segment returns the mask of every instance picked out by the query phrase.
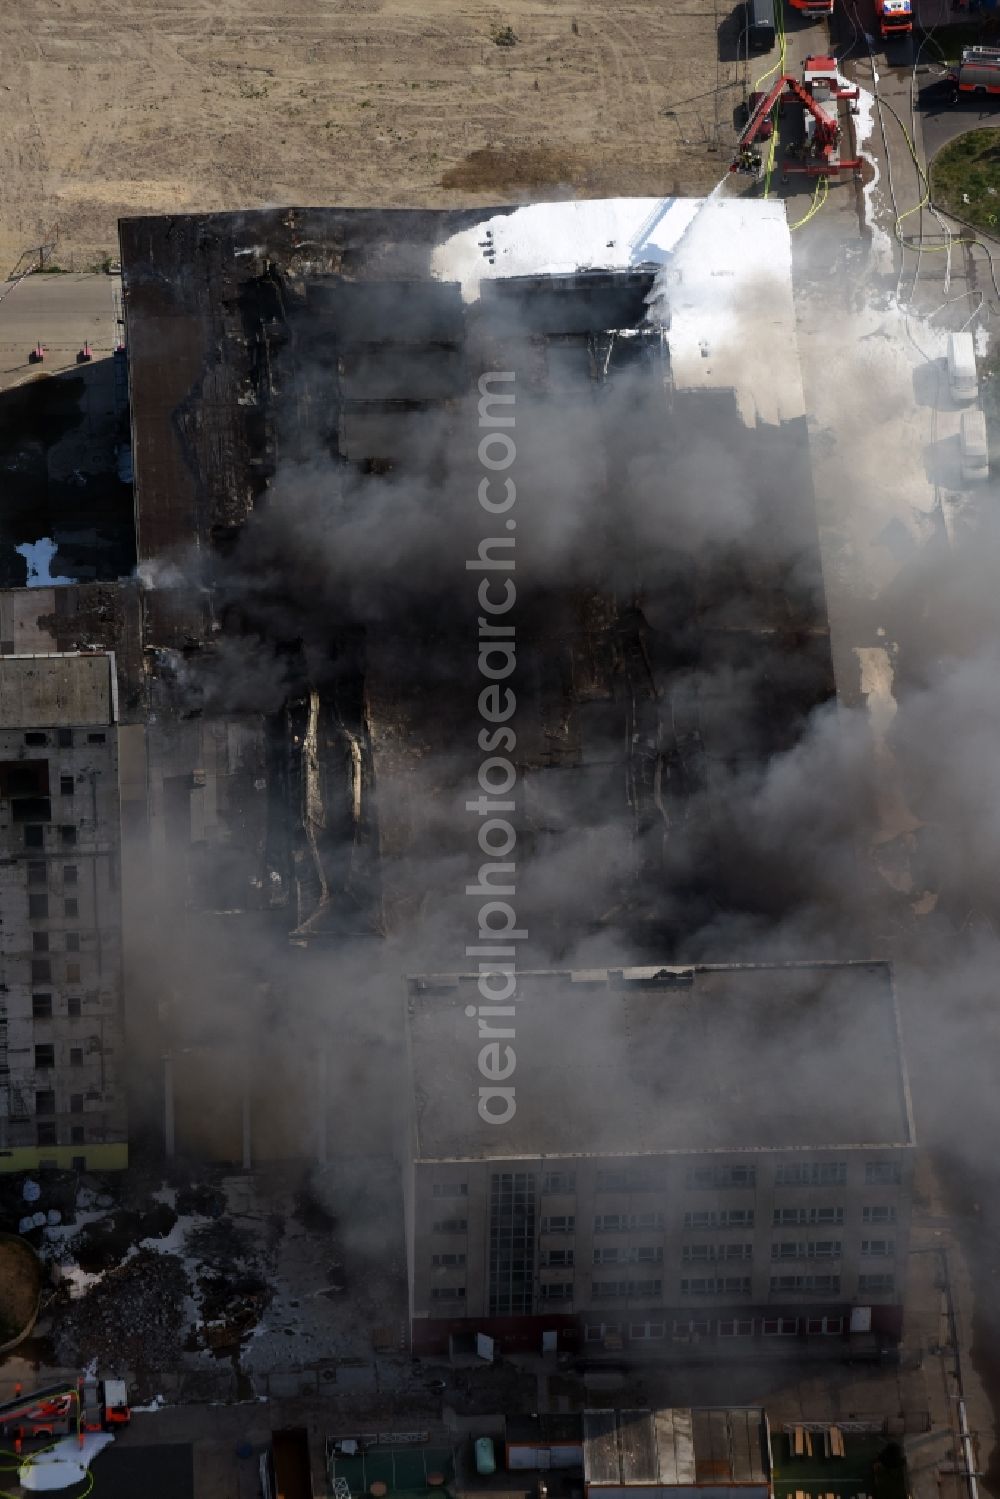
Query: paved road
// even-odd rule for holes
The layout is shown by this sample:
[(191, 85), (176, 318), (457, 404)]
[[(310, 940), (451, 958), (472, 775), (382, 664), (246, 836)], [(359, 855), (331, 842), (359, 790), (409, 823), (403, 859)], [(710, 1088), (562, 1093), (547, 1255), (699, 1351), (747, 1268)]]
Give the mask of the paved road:
[(11, 387), (39, 369), (28, 363), (28, 354), (39, 340), (49, 351), (42, 368), (51, 373), (75, 367), (77, 352), (89, 341), (96, 359), (111, 354), (116, 342), (114, 295), (120, 292), (120, 278), (93, 274), (33, 274), (12, 288), (8, 282), (0, 282), (0, 389)]

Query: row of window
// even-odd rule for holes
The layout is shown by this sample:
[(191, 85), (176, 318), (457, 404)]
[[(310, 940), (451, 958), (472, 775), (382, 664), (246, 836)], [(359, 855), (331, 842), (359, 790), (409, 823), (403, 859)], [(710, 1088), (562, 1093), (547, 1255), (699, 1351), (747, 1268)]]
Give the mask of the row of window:
[[(844, 1222), (844, 1207), (774, 1209), (772, 1224), (776, 1227), (805, 1226), (842, 1226)], [(712, 1213), (687, 1212), (684, 1216), (685, 1230), (702, 1231), (721, 1228), (752, 1229), (755, 1225), (754, 1209), (739, 1209)], [(663, 1216), (659, 1214), (597, 1215), (594, 1221), (594, 1232), (619, 1232), (637, 1228), (663, 1228)], [(870, 1205), (862, 1208), (862, 1222), (867, 1225), (894, 1224), (898, 1218), (895, 1205)], [(555, 1215), (541, 1218), (541, 1231), (548, 1234), (574, 1233), (576, 1228), (575, 1215)], [(443, 1233), (466, 1233), (468, 1225), (466, 1218), (452, 1218), (433, 1221), (432, 1231)], [(725, 1257), (720, 1249), (719, 1258)]]
[[(750, 1262), (753, 1258), (753, 1244), (746, 1242), (715, 1245), (684, 1245), (682, 1251), (682, 1264), (733, 1262)], [(823, 1240), (819, 1241), (783, 1242), (771, 1245), (771, 1260), (790, 1260), (824, 1258), (840, 1258), (842, 1254), (842, 1240)], [(630, 1247), (597, 1248), (593, 1252), (593, 1264), (663, 1263), (663, 1246), (634, 1246)], [(861, 1254), (866, 1257), (892, 1257), (895, 1253), (895, 1241), (891, 1239), (862, 1239)], [(575, 1250), (568, 1248), (544, 1250), (542, 1264), (549, 1266), (574, 1266)]]
[[(33, 984), (45, 984), (53, 982), (52, 962), (49, 958), (34, 957), (31, 961), (31, 980)], [(65, 962), (64, 967), (65, 971), (64, 978), (66, 983), (79, 983), (81, 979), (81, 964), (74, 960)]]
[[(774, 1184), (784, 1186), (846, 1186), (848, 1166), (846, 1161), (829, 1162), (790, 1162), (777, 1165), (774, 1172)], [(691, 1168), (686, 1173), (686, 1187), (692, 1190), (749, 1187), (756, 1186), (757, 1170), (755, 1165), (712, 1165)], [(662, 1183), (639, 1170), (598, 1170), (595, 1189), (599, 1192), (638, 1192), (662, 1188)], [(865, 1162), (865, 1184), (870, 1185), (898, 1185), (902, 1178), (901, 1164), (898, 1160)], [(543, 1179), (543, 1192), (570, 1193), (576, 1189), (576, 1173), (549, 1173)], [(431, 1190), (436, 1198), (468, 1195), (468, 1183), (436, 1183)]]
[[(662, 1295), (662, 1280), (652, 1279), (595, 1282), (592, 1289), (596, 1299), (659, 1299)], [(748, 1276), (681, 1280), (681, 1294), (697, 1297), (751, 1295), (751, 1282)], [(764, 1335), (791, 1335), (803, 1327), (807, 1333), (841, 1333), (842, 1318), (760, 1318), (759, 1330)], [(771, 1293), (810, 1292), (840, 1294), (840, 1276), (788, 1276), (771, 1278)], [(858, 1295), (894, 1292), (896, 1280), (891, 1273), (859, 1277)], [(752, 1336), (757, 1324), (755, 1318), (722, 1320), (714, 1325), (719, 1336)], [(573, 1281), (544, 1284), (539, 1287), (540, 1299), (546, 1301), (572, 1301)], [(464, 1302), (467, 1293), (464, 1284), (431, 1288), (430, 1299), (434, 1302)], [(713, 1325), (710, 1321), (676, 1322), (672, 1323), (674, 1336), (709, 1335)], [(600, 1324), (599, 1338), (620, 1330), (620, 1324)], [(39, 1131), (51, 1129), (52, 1139), (39, 1140), (39, 1144), (55, 1144), (55, 1126), (40, 1126)], [(83, 1131), (73, 1129), (73, 1142), (83, 1141)], [(587, 1341), (595, 1340), (593, 1327), (587, 1327)], [(644, 1324), (665, 1328), (666, 1324)]]
[[(44, 1120), (38, 1122), (36, 1126), (36, 1143), (40, 1146), (54, 1146), (59, 1144), (57, 1125), (55, 1121)], [(73, 1125), (69, 1131), (69, 1141), (63, 1143), (82, 1144), (86, 1143), (86, 1132), (83, 1125)]]
[[(35, 1090), (35, 1115), (40, 1116), (47, 1116), (56, 1114), (56, 1096), (54, 1090)], [(82, 1093), (70, 1095), (69, 1108), (69, 1113), (84, 1113), (84, 1097)]]
[[(24, 745), (31, 747), (48, 746), (52, 740), (49, 732), (35, 730), (24, 732)], [(74, 731), (69, 728), (60, 728), (55, 731), (58, 748), (72, 748), (74, 743)], [(86, 742), (90, 744), (105, 744), (107, 734), (103, 731), (88, 731), (86, 735)]]
[[(32, 1018), (38, 1020), (53, 1019), (53, 996), (49, 993), (33, 993), (32, 998)], [(78, 996), (71, 996), (66, 999), (66, 1013), (69, 1018), (79, 1018), (82, 1014), (82, 999)]]
[[(51, 866), (43, 861), (30, 861), (27, 865), (28, 882), (29, 886), (48, 885)], [(62, 865), (62, 877), (64, 886), (76, 886), (78, 882), (78, 865)]]
[[(44, 824), (38, 823), (29, 823), (24, 825), (24, 847), (29, 848), (44, 848)], [(60, 825), (58, 829), (61, 844), (66, 847), (73, 846), (77, 843), (77, 826), (71, 825)]]
[[(31, 892), (28, 897), (28, 910), (29, 920), (48, 920), (53, 913), (50, 907), (50, 900), (47, 892), (39, 893)], [(76, 918), (79, 914), (79, 903), (77, 897), (66, 897), (63, 901), (63, 909), (62, 913), (65, 918)]]
[[(738, 1318), (734, 1319), (674, 1321), (669, 1326), (670, 1334), (677, 1339), (715, 1335), (721, 1337), (751, 1337), (758, 1333), (765, 1336), (791, 1336), (803, 1331), (809, 1335), (842, 1335), (846, 1319), (835, 1317)], [(661, 1321), (589, 1324), (585, 1331), (585, 1342), (603, 1342), (609, 1337), (628, 1336), (631, 1341), (658, 1341), (668, 1336), (668, 1323)]]
[[(47, 953), (55, 948), (50, 947), (50, 939), (52, 935), (47, 931), (32, 931), (32, 950), (36, 953)], [(80, 934), (76, 932), (65, 932), (65, 950), (69, 952), (80, 952)]]
[[(53, 1043), (41, 1043), (34, 1046), (34, 1065), (36, 1070), (47, 1070), (55, 1067), (55, 1047)], [(84, 1047), (74, 1046), (69, 1049), (69, 1066), (82, 1066), (84, 1061)]]

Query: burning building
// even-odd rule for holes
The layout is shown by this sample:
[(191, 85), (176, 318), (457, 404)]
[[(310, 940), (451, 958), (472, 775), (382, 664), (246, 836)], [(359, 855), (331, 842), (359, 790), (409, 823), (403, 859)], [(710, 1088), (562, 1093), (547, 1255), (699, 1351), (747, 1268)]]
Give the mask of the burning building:
[(485, 1000), (475, 974), (411, 979), (407, 1006), (412, 1095), (405, 1192), (413, 1348), (439, 1354), (460, 1334), (485, 1333), (506, 1349), (542, 1349), (546, 1335), (563, 1348), (662, 1353), (669, 1345), (779, 1338), (850, 1340), (857, 1353), (899, 1338), (915, 1135), (890, 967), (885, 963), (725, 965), (520, 973), (506, 1003)]

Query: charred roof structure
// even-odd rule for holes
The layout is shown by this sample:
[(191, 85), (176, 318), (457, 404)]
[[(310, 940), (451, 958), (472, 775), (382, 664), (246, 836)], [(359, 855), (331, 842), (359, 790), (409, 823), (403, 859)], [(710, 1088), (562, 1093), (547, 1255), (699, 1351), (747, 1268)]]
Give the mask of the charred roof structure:
[[(776, 752), (792, 747), (833, 683), (787, 267), (787, 228), (770, 205), (753, 205), (758, 257), (747, 256), (746, 205), (645, 201), (454, 213), (309, 209), (126, 220), (121, 227), (135, 462), (137, 530), (151, 709), (193, 742), (168, 770), (173, 781), (197, 768), (209, 722), (238, 721), (248, 801), (226, 814), (229, 908), (263, 909), (299, 940), (421, 929), (429, 948), (454, 943), (475, 829), (462, 807), (479, 762), (476, 558), (485, 537), (517, 538), (517, 823), (523, 904), (547, 961), (584, 939), (627, 940), (629, 952), (673, 950), (720, 910), (779, 910), (795, 869), (765, 880), (743, 848), (736, 796)], [(475, 500), (482, 481), (504, 482), (479, 456), (484, 401), (505, 373), (515, 389), (517, 521), (492, 519)]]

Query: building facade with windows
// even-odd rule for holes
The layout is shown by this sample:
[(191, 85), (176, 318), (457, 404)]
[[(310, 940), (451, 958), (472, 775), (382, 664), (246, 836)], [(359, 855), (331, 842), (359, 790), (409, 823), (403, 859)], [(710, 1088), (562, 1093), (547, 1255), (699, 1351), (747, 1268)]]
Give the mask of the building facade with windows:
[(14, 1171), (50, 1167), (115, 1170), (127, 1166), (127, 1134), (123, 1071), (123, 1009), (116, 676), (114, 658), (110, 652), (0, 655), (0, 1170)]
[[(511, 1347), (537, 1347), (546, 1331), (564, 1345), (611, 1351), (711, 1340), (798, 1337), (897, 1340), (901, 1326), (915, 1137), (890, 966), (881, 962), (774, 966), (721, 965), (520, 975), (505, 1038), (482, 1040), (475, 975), (411, 979), (408, 1018), (414, 1102), (405, 1176), (412, 1332), (414, 1351), (444, 1349), (452, 1332), (481, 1330)], [(504, 1123), (488, 1123), (478, 1113), (481, 1050), (502, 1044), (516, 1111)]]

